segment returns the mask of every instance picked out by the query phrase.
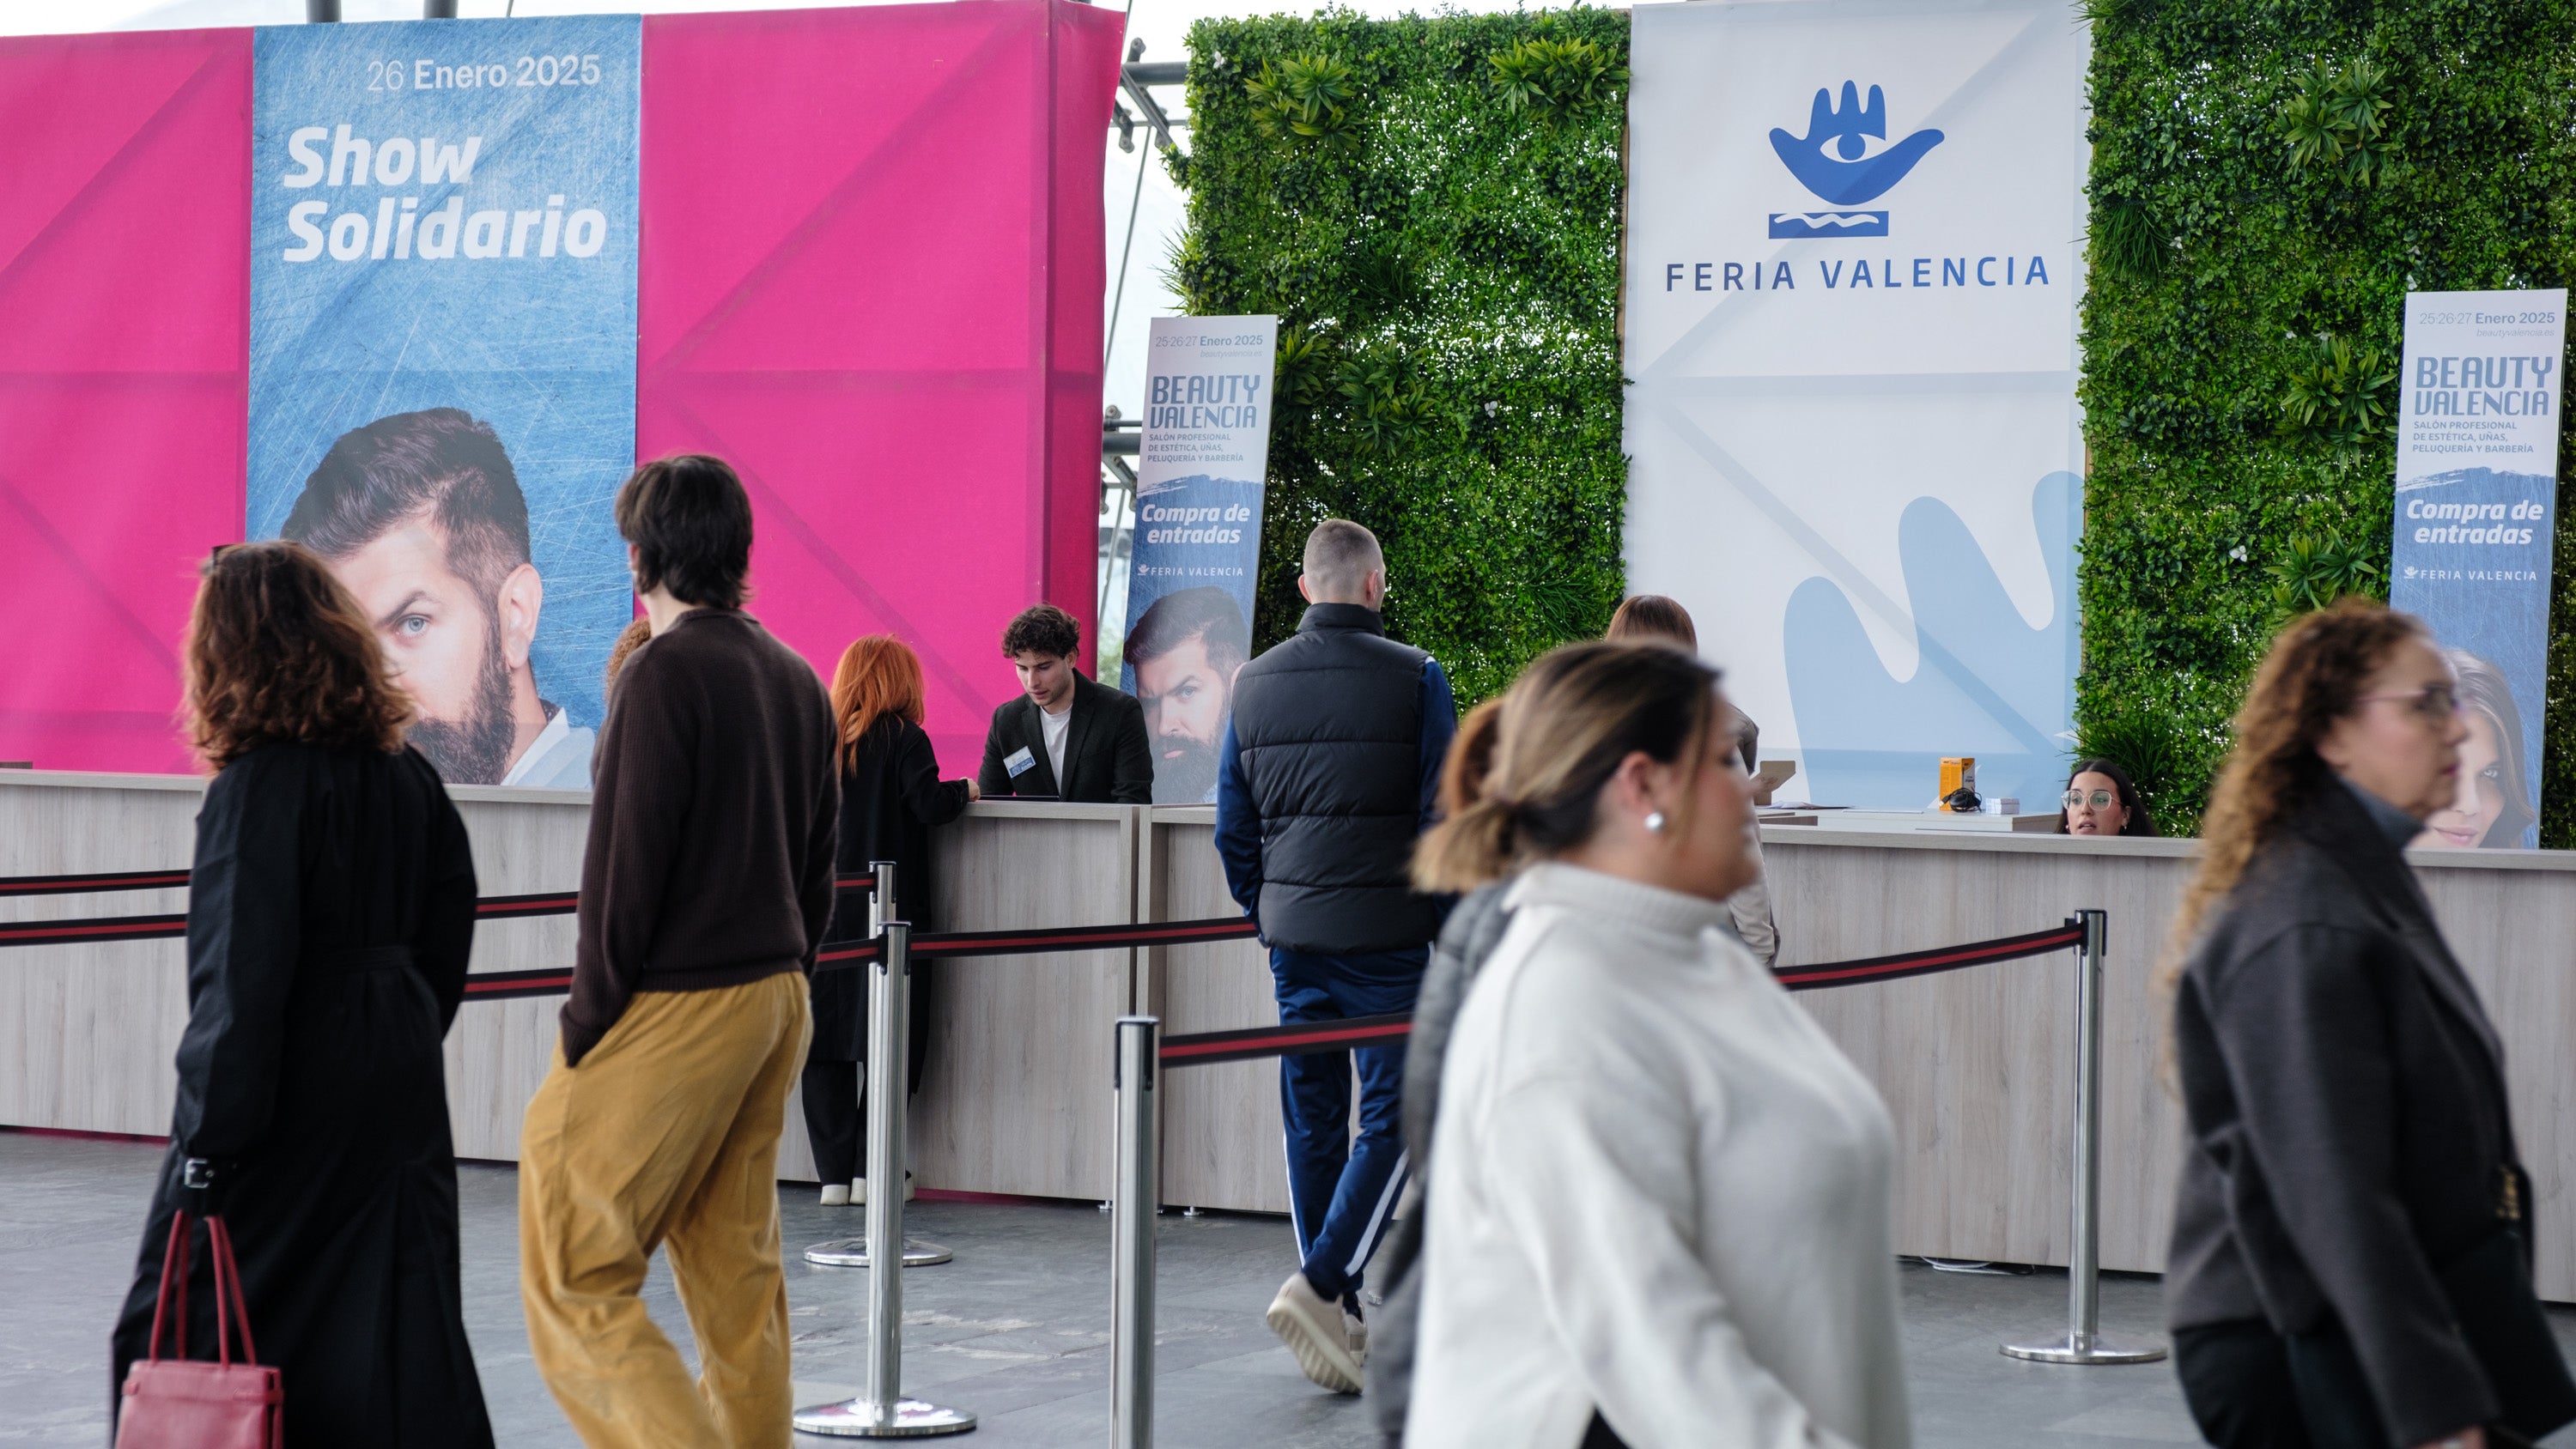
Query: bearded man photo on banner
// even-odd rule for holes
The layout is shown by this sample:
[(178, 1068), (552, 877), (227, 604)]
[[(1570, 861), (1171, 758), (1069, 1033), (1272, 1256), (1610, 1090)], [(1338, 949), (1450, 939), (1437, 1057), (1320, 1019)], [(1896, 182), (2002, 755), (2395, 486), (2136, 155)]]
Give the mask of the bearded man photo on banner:
[(375, 626), (389, 661), (421, 712), (408, 737), (449, 782), (587, 789), (594, 729), (575, 727), (562, 706), (539, 696), (532, 657), (546, 586), (531, 558), (527, 505), (506, 450), (489, 425), (453, 407), (384, 417), (340, 436), (307, 479), (280, 533), (313, 549), (354, 596)]
[(1147, 607), (1125, 640), (1124, 659), (1133, 671), (1136, 695), (1143, 707), (1154, 754), (1155, 803), (1212, 803), (1216, 797), (1218, 752), (1230, 713), (1235, 677), (1249, 658), (1250, 632), (1242, 608), (1224, 587), (1202, 586), (1166, 594)]

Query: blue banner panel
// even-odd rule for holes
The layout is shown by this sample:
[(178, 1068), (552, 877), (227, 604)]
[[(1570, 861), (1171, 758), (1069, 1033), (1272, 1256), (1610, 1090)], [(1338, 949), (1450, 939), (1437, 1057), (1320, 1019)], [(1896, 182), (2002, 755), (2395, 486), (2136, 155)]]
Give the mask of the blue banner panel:
[(1229, 721), (1235, 675), (1247, 659), (1263, 510), (1277, 318), (1266, 316), (1156, 318), (1151, 321), (1146, 412), (1141, 436), (1121, 686), (1143, 703), (1154, 754), (1156, 804), (1214, 802), (1218, 752)]
[(2454, 669), (2468, 732), (2453, 804), (2429, 818), (2419, 846), (2536, 848), (2546, 683), (2565, 291), (2410, 293), (2407, 304), (2392, 548), (2391, 605), (2425, 619)]
[(632, 614), (631, 584), (611, 504), (634, 459), (641, 21), (634, 16), (260, 28), (255, 45), (247, 537), (293, 537), (320, 552), (365, 607), (423, 715), (412, 738), (451, 781), (586, 789), (607, 653)]

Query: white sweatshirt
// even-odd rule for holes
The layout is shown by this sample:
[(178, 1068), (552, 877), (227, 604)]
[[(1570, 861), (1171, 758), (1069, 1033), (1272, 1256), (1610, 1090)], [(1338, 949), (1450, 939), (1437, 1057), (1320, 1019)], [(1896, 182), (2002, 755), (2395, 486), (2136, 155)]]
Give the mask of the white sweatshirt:
[(1909, 1443), (1891, 1230), (1891, 1126), (1875, 1089), (1722, 927), (1725, 905), (1563, 865), (1533, 867), (1510, 893), (1518, 915), (1465, 999), (1448, 1048), (1433, 1157), (1424, 1295), (1407, 1449), (1571, 1449), (1597, 1409), (1631, 1449), (1906, 1449)]

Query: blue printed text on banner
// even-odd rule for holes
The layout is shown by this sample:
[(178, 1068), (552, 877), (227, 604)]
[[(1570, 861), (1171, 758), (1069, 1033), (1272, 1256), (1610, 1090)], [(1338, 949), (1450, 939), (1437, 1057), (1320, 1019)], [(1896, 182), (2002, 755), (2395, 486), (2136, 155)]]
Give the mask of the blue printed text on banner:
[(1273, 316), (1156, 318), (1151, 323), (1146, 412), (1139, 450), (1137, 497), (1121, 684), (1144, 703), (1154, 754), (1156, 803), (1201, 803), (1215, 799), (1217, 754), (1228, 721), (1234, 676), (1248, 657), (1255, 571), (1259, 555), (1277, 320)]
[(2392, 549), (2391, 604), (2424, 618), (2454, 668), (2466, 732), (2455, 799), (2428, 819), (2421, 846), (2533, 848), (2537, 837), (2566, 294), (2565, 290), (2411, 293), (2407, 299)]

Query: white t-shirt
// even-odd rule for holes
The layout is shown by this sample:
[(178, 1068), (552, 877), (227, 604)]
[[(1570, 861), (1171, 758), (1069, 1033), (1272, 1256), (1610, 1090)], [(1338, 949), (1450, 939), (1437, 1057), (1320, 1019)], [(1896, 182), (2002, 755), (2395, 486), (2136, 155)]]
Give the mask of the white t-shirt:
[(1072, 699), (1068, 696), (1064, 709), (1052, 713), (1041, 708), (1041, 724), (1044, 745), (1056, 783), (1057, 795), (1062, 796), (1065, 792), (1064, 774), (1066, 747), (1072, 710)]

